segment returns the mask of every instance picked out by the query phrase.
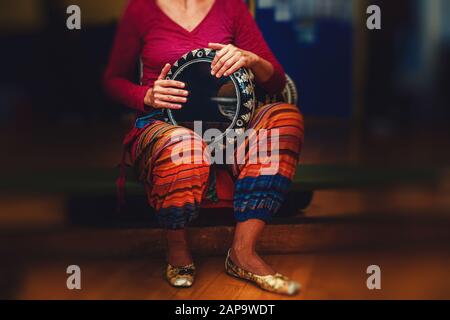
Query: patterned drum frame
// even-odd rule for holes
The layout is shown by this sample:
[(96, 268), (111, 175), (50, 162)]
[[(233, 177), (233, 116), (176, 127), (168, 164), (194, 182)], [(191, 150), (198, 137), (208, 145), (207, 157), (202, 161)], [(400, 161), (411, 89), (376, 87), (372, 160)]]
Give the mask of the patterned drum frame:
[[(215, 142), (223, 139), (230, 131), (234, 131), (233, 140), (238, 136), (244, 133), (249, 122), (251, 121), (256, 104), (256, 100), (252, 73), (243, 67), (228, 77), (234, 85), (236, 92), (237, 102), (236, 109), (231, 112), (227, 112), (219, 107), (220, 112), (224, 115), (224, 118), (228, 117), (231, 123), (227, 130), (220, 136), (215, 138)], [(193, 64), (203, 62), (213, 63), (212, 62), (216, 54), (215, 50), (203, 48), (205, 49), (200, 49), (194, 50), (182, 56), (178, 61), (174, 63), (166, 78), (168, 80), (177, 80), (177, 78), (181, 72)], [(172, 110), (166, 108), (167, 121), (177, 126), (177, 121)], [(229, 139), (228, 137), (228, 142), (233, 142)], [(207, 143), (212, 143), (212, 141), (207, 141)]]
[(267, 94), (261, 90), (256, 90), (257, 101), (257, 105), (260, 106), (278, 102), (283, 102), (288, 103), (294, 105), (298, 105), (298, 93), (296, 85), (292, 78), (286, 74), (286, 85), (284, 89), (280, 94), (272, 95)]

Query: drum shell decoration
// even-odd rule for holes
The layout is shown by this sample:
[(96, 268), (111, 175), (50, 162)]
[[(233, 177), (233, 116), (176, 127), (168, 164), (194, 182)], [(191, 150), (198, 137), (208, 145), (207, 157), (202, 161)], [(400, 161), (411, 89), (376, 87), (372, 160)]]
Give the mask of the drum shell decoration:
[(298, 105), (298, 93), (296, 85), (292, 78), (286, 74), (286, 86), (280, 94), (270, 95), (265, 92), (265, 91), (258, 87), (255, 88), (255, 93), (257, 101), (257, 107), (261, 107), (260, 106), (278, 102), (283, 102), (288, 103), (294, 105)]
[[(236, 108), (230, 124), (226, 130), (220, 137), (216, 137), (214, 141), (217, 141), (224, 137), (231, 130), (235, 131), (234, 136), (237, 136), (244, 133), (247, 126), (251, 120), (256, 106), (255, 87), (253, 80), (253, 76), (251, 72), (245, 68), (241, 68), (228, 77), (234, 85), (236, 92)], [(215, 50), (205, 48), (203, 49), (197, 49), (185, 54), (177, 61), (173, 64), (171, 69), (168, 73), (166, 79), (171, 80), (178, 80), (181, 74), (190, 66), (198, 62), (207, 62), (211, 64), (216, 54)], [(176, 111), (166, 109), (167, 121), (177, 126), (179, 121), (178, 122), (176, 115)], [(212, 81), (214, 80), (214, 76), (210, 75)], [(211, 143), (213, 141), (206, 141), (207, 143)]]

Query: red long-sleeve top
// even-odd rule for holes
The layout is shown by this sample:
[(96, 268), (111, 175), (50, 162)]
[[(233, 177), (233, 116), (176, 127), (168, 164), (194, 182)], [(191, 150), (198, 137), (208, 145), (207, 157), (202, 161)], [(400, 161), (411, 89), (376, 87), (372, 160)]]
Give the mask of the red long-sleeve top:
[[(165, 63), (173, 63), (186, 53), (195, 49), (207, 47), (209, 42), (228, 44), (233, 44), (239, 48), (252, 52), (272, 63), (275, 71), (268, 81), (258, 84), (269, 93), (276, 93), (281, 92), (285, 85), (285, 76), (284, 71), (265, 41), (258, 27), (243, 0), (216, 0), (210, 11), (204, 19), (193, 31), (189, 32), (168, 17), (158, 6), (155, 0), (130, 0), (123, 16), (119, 24), (109, 63), (104, 76), (104, 85), (108, 94), (118, 102), (141, 113), (149, 110), (144, 104), (145, 94), (158, 77)], [(143, 66), (141, 81), (139, 85), (131, 81), (136, 78), (135, 71), (140, 58)]]

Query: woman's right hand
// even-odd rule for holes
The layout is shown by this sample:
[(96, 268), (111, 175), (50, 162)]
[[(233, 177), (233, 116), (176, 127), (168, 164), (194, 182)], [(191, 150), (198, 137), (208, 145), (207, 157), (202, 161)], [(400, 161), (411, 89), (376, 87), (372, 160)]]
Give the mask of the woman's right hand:
[(148, 90), (144, 99), (144, 103), (148, 106), (159, 109), (159, 108), (178, 109), (182, 109), (182, 104), (187, 102), (188, 91), (184, 90), (185, 86), (183, 82), (172, 80), (166, 80), (167, 73), (170, 71), (171, 65), (167, 63), (162, 70), (158, 78), (155, 82), (153, 87)]

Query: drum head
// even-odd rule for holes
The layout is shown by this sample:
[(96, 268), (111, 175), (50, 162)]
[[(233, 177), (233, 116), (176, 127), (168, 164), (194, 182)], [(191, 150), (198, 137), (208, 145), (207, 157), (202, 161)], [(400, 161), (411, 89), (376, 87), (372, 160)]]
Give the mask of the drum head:
[[(214, 129), (217, 134), (220, 130), (220, 135), (214, 135), (213, 139), (208, 138), (208, 133), (204, 139), (208, 143), (222, 139), (231, 132), (236, 136), (243, 133), (252, 116), (256, 101), (254, 91), (254, 86), (251, 75), (248, 70), (242, 68), (230, 76), (217, 78), (211, 74), (211, 63), (215, 56), (216, 52), (210, 49), (199, 49), (188, 53), (175, 63), (168, 74), (167, 79), (184, 82), (189, 93), (188, 100), (179, 111), (167, 109), (168, 120), (175, 125), (180, 125), (194, 130), (199, 133), (199, 124), (201, 124), (202, 137), (207, 129)], [(198, 123), (194, 129), (194, 122)]]

